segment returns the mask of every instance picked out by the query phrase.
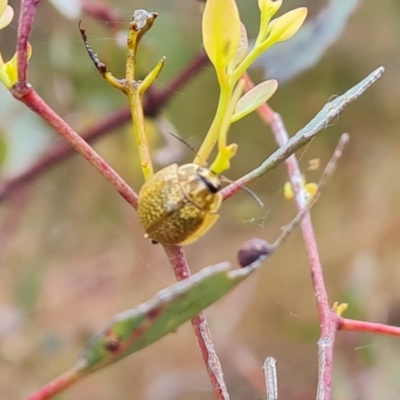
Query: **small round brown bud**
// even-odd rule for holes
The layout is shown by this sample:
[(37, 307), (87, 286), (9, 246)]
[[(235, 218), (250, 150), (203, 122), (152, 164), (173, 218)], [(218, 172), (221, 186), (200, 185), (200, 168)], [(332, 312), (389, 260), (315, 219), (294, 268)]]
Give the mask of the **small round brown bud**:
[(253, 238), (244, 243), (238, 252), (238, 260), (241, 267), (245, 267), (249, 266), (258, 261), (262, 261), (272, 253), (274, 249), (273, 249), (272, 245), (265, 241), (261, 239), (257, 238)]
[(107, 337), (105, 342), (104, 345), (105, 349), (109, 351), (110, 352), (116, 352), (119, 348), (120, 344), (120, 340), (118, 336), (114, 334), (113, 334), (108, 337)]

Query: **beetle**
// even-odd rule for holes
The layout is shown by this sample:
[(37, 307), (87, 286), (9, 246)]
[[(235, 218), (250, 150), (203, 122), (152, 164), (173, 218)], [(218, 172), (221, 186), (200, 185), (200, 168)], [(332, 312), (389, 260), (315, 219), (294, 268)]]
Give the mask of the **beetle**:
[(138, 208), (138, 216), (146, 232), (145, 237), (149, 238), (153, 243), (186, 245), (196, 241), (212, 227), (219, 217), (218, 212), (222, 202), (222, 197), (220, 190), (222, 186), (220, 178), (211, 170), (193, 163), (189, 163), (180, 166), (172, 164), (155, 173), (152, 178), (144, 183), (139, 193)]

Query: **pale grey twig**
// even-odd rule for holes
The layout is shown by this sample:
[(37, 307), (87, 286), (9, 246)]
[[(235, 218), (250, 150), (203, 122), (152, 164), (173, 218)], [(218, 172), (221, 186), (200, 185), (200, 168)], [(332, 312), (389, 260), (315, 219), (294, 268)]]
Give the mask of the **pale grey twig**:
[(300, 130), (283, 145), (279, 148), (258, 167), (226, 187), (221, 191), (224, 201), (240, 190), (242, 186), (247, 185), (254, 180), (277, 166), (282, 162), (286, 160), (289, 156), (312, 140), (318, 133), (327, 127), (329, 123), (343, 111), (347, 106), (361, 95), (368, 88), (381, 77), (384, 72), (384, 67), (379, 67), (359, 83), (342, 95), (327, 103), (307, 125)]
[(278, 394), (277, 373), (276, 364), (277, 362), (275, 358), (271, 357), (267, 357), (264, 362), (263, 368), (264, 372), (265, 381), (266, 387), (266, 400), (278, 400)]
[(348, 133), (344, 133), (340, 138), (334, 152), (323, 173), (318, 184), (318, 188), (312, 199), (310, 200), (308, 205), (299, 211), (295, 218), (284, 228), (282, 234), (275, 241), (272, 245), (272, 248), (275, 249), (279, 247), (282, 243), (290, 234), (296, 226), (297, 226), (304, 216), (316, 202), (325, 186), (335, 170), (338, 162), (343, 152), (344, 147), (348, 142), (350, 137)]
[[(332, 358), (331, 354), (333, 353), (333, 342), (330, 338), (326, 337), (321, 337), (318, 343), (318, 382), (316, 400), (330, 400), (331, 386), (327, 387), (325, 378), (327, 374), (330, 376), (332, 372)], [(329, 384), (331, 381), (329, 379)]]

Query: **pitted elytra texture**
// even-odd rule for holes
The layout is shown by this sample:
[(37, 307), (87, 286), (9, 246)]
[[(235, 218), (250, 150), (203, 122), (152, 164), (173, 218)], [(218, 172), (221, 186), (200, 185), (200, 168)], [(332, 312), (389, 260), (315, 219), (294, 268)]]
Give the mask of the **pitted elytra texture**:
[(221, 196), (218, 192), (221, 187), (220, 179), (210, 170), (194, 164), (185, 164), (180, 166), (173, 164), (158, 172), (143, 185), (139, 193), (139, 201), (138, 212), (139, 218), (146, 232), (146, 236), (154, 241), (164, 244), (188, 244), (200, 238), (215, 222), (218, 218), (218, 213), (222, 200)]

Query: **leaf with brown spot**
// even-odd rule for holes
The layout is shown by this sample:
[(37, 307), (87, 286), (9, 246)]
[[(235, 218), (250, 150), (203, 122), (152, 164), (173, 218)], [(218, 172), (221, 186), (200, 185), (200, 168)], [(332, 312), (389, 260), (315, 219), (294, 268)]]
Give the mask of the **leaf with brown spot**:
[(79, 355), (74, 369), (84, 375), (108, 365), (151, 344), (167, 334), (174, 331), (181, 325), (198, 314), (204, 309), (213, 303), (247, 277), (260, 263), (261, 261), (245, 268), (229, 270), (229, 263), (222, 263), (205, 268), (184, 281), (178, 282), (159, 292), (153, 298), (133, 309), (120, 313), (100, 332), (92, 338)]

